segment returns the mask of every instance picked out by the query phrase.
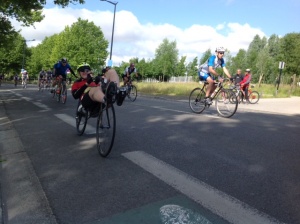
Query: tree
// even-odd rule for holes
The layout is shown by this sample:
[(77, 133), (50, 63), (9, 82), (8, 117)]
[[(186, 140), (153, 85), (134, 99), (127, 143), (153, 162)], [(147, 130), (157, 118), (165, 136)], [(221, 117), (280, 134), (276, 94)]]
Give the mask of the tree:
[(29, 56), (29, 52), (30, 53), (26, 47), (26, 43), (24, 39), (18, 32), (12, 40), (10, 40), (10, 45), (9, 43), (10, 49), (8, 50), (6, 46), (0, 46), (0, 73), (19, 73), (22, 66), (23, 58), (23, 56)]
[(164, 39), (163, 41), (156, 50), (154, 62), (159, 75), (160, 74), (162, 74), (163, 78), (162, 79), (163, 81), (171, 75), (175, 74), (174, 73), (178, 58), (178, 50), (176, 47), (176, 41), (171, 42), (167, 39)]
[(181, 76), (186, 75), (184, 74), (188, 71), (186, 71), (186, 67), (185, 65), (187, 56), (182, 56), (178, 63), (177, 64), (175, 71), (175, 74), (173, 75), (177, 76)]
[[(0, 6), (0, 41), (1, 39), (0, 45), (4, 46), (9, 42), (12, 37), (16, 35), (17, 32), (12, 25), (10, 19), (14, 19), (13, 18), (22, 23), (23, 26), (30, 26), (37, 22), (41, 22), (44, 17), (42, 14), (42, 10), (46, 3), (46, 0), (2, 0)], [(83, 0), (54, 0), (54, 4), (64, 7), (68, 6), (71, 3), (78, 3), (83, 4), (86, 2)]]
[(30, 62), (30, 68), (36, 73), (43, 68), (53, 68), (53, 66), (60, 58), (66, 57), (69, 61), (72, 67), (76, 66), (83, 62), (89, 63), (92, 68), (96, 72), (100, 73), (101, 67), (105, 65), (105, 61), (108, 55), (107, 49), (108, 45), (108, 41), (104, 39), (104, 35), (100, 27), (95, 26), (94, 22), (90, 22), (87, 20), (82, 20), (80, 17), (77, 22), (72, 24), (70, 27), (68, 26), (60, 33), (44, 39), (43, 42), (36, 47), (32, 49), (32, 56)]
[(211, 49), (209, 49), (205, 51), (200, 59), (199, 64), (200, 65), (201, 65), (207, 62), (208, 58), (212, 55)]
[(243, 69), (247, 68), (247, 64), (246, 59), (247, 61), (246, 55), (246, 51), (244, 49), (240, 49), (235, 57), (232, 58), (231, 72), (235, 72), (238, 69)]
[(196, 77), (199, 75), (197, 74), (198, 68), (198, 57), (195, 57), (192, 62), (190, 62), (187, 66), (187, 76), (191, 76)]
[(281, 51), (282, 55), (284, 55), (284, 58), (281, 60), (285, 62), (286, 66), (286, 72), (287, 72), (293, 75), (294, 74), (299, 74), (300, 70), (299, 62), (300, 60), (300, 53), (299, 55), (300, 49), (300, 33), (291, 33), (286, 35), (282, 38)]

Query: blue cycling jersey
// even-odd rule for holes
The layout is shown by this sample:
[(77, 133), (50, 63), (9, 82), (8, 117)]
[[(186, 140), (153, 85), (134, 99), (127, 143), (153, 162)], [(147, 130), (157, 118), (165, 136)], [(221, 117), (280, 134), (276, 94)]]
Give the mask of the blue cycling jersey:
[(212, 55), (207, 61), (206, 63), (202, 64), (199, 68), (199, 72), (202, 72), (210, 75), (209, 70), (209, 66), (212, 66), (214, 70), (215, 69), (219, 67), (225, 67), (226, 63), (225, 65), (225, 60), (223, 58), (219, 59), (216, 55)]
[(56, 70), (55, 75), (57, 76), (61, 75), (62, 76), (65, 78), (66, 78), (67, 72), (69, 70), (71, 70), (71, 68), (69, 64), (63, 65), (60, 61), (58, 64), (57, 62), (54, 66), (55, 72)]

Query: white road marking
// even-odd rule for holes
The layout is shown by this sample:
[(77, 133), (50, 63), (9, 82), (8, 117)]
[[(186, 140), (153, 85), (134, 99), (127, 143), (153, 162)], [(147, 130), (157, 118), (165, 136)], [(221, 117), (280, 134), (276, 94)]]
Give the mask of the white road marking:
[(231, 223), (248, 224), (263, 224), (280, 223), (280, 222), (235, 198), (210, 186), (166, 163), (142, 151), (132, 151), (134, 152), (123, 153), (122, 155), (131, 161), (144, 169), (182, 193), (191, 199), (195, 201)]
[[(75, 117), (70, 116), (66, 114), (55, 114), (55, 116), (68, 124), (74, 127), (75, 129), (76, 127), (76, 122)], [(96, 132), (96, 128), (88, 124), (86, 126), (85, 132), (83, 133), (88, 134), (95, 134)], [(93, 118), (92, 120), (94, 120)]]

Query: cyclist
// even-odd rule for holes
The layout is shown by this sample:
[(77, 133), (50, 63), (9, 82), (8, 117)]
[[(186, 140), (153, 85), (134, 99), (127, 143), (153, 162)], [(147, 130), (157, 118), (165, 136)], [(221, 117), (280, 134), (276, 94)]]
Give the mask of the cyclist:
[[(112, 103), (112, 96), (117, 92), (117, 88), (119, 85), (119, 78), (117, 72), (113, 69), (108, 69), (105, 73), (105, 79), (108, 84), (107, 91), (108, 92), (112, 91), (112, 95), (109, 94), (107, 94), (107, 100), (104, 93), (103, 88), (100, 84), (100, 78), (101, 77), (97, 76), (95, 81), (93, 81), (93, 76), (90, 65), (86, 63), (83, 63), (78, 66), (77, 70), (80, 75), (80, 78), (76, 80), (73, 84), (71, 88), (72, 96), (73, 94), (74, 99), (81, 99), (81, 104), (83, 108), (91, 112), (91, 116), (97, 113), (101, 103), (106, 103), (104, 102)], [(78, 112), (81, 112), (82, 108), (78, 108)]]
[(42, 84), (45, 82), (46, 78), (46, 74), (45, 70), (41, 70), (39, 74), (39, 85), (38, 86), (40, 89), (41, 85)]
[(251, 81), (251, 71), (250, 69), (246, 69), (246, 71), (245, 75), (243, 79), (240, 83), (241, 89), (243, 93), (242, 98), (242, 103), (243, 101), (243, 96), (244, 94), (247, 103), (249, 103), (248, 89)]
[(19, 78), (17, 72), (13, 78), (15, 87), (17, 87), (17, 85)]
[[(217, 47), (215, 51), (215, 55), (210, 56), (206, 63), (200, 65), (198, 72), (199, 77), (201, 81), (206, 81), (208, 82), (205, 99), (206, 103), (210, 105), (212, 102), (210, 97), (216, 88), (216, 86), (214, 85), (216, 77), (220, 75), (214, 70), (219, 67), (223, 67), (223, 72), (230, 78), (232, 77), (231, 76), (225, 66), (225, 61), (223, 57), (224, 55), (225, 49), (222, 47)], [(221, 78), (220, 81), (222, 80)]]
[(123, 75), (122, 76), (124, 84), (124, 86), (129, 82), (131, 81), (131, 74), (134, 73), (135, 73), (136, 78), (137, 77), (137, 73), (134, 63), (130, 63), (130, 66), (126, 67), (126, 68)]
[(233, 82), (234, 80), (234, 85), (239, 85), (242, 80), (243, 80), (244, 76), (245, 75), (241, 74), (241, 69), (237, 69), (237, 73), (232, 77)]
[(21, 74), (22, 84), (24, 87), (25, 89), (26, 87), (27, 81), (29, 77), (28, 74), (28, 73), (25, 69), (21, 69)]
[(50, 69), (46, 71), (46, 79), (47, 87), (50, 87), (52, 78), (52, 70)]
[[(68, 70), (77, 78), (76, 74), (74, 72), (71, 67), (67, 62), (67, 59), (65, 58), (63, 58), (54, 65), (53, 73), (53, 77), (55, 77), (53, 81), (52, 87), (53, 87), (57, 84), (57, 80), (58, 78), (62, 79), (62, 84), (65, 90), (66, 86), (66, 82), (67, 74)], [(54, 91), (54, 89), (52, 89), (51, 92), (52, 94)]]

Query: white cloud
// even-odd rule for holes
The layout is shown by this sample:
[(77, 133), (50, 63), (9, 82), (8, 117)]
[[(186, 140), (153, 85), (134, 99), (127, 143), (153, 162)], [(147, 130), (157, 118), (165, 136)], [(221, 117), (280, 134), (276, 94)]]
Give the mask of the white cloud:
[[(186, 56), (189, 61), (197, 56), (200, 58), (202, 53), (209, 48), (213, 49), (217, 46), (223, 46), (228, 49), (234, 56), (240, 48), (246, 50), (255, 35), (266, 36), (259, 28), (252, 28), (249, 24), (225, 23), (220, 24), (216, 27), (202, 24), (195, 24), (185, 29), (182, 29), (171, 24), (155, 24), (149, 23), (145, 24), (141, 24), (136, 16), (130, 12), (125, 10), (116, 12), (115, 23), (113, 50), (112, 58), (115, 65), (123, 61), (127, 61), (131, 58), (135, 57), (148, 59), (152, 59), (155, 55), (155, 51), (165, 38), (171, 41), (176, 41), (179, 52), (179, 56)], [(45, 19), (40, 23), (36, 23), (34, 27), (22, 27), (14, 20), (13, 25), (18, 29), (22, 29), (21, 34), (27, 39), (34, 39), (37, 41), (32, 42), (28, 42), (28, 46), (35, 46), (40, 43), (46, 37), (61, 32), (67, 26), (71, 26), (79, 17), (92, 21), (98, 26), (100, 26), (107, 40), (111, 41), (113, 17), (113, 12), (107, 11), (92, 11), (85, 9), (60, 8), (57, 7), (49, 9), (44, 9)]]

